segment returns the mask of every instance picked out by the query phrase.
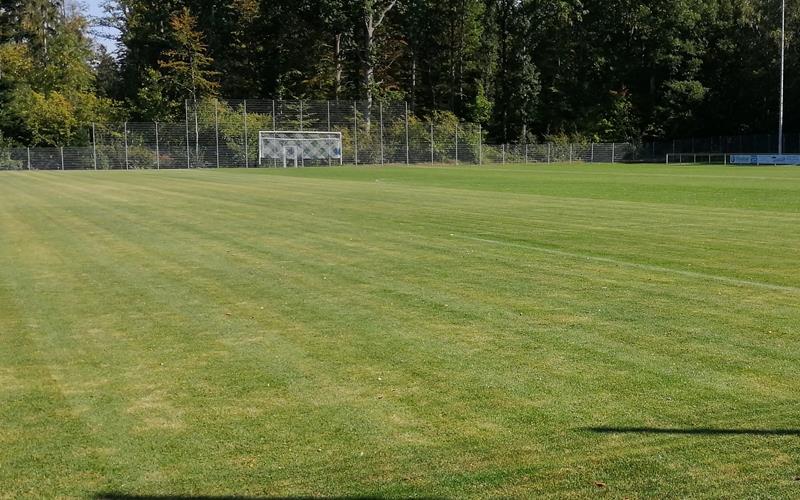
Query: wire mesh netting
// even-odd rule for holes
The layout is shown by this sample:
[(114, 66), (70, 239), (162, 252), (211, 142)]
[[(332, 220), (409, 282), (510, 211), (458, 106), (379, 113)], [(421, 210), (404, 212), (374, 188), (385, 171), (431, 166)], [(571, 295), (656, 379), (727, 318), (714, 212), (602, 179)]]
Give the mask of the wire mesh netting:
[[(772, 153), (778, 148), (775, 134), (652, 142), (636, 145), (628, 143), (564, 143), (492, 144), (479, 125), (460, 122), (450, 113), (437, 113), (426, 119), (415, 116), (406, 103), (378, 103), (330, 101), (234, 100), (204, 100), (185, 103), (185, 121), (170, 123), (143, 123), (133, 122), (93, 124), (88, 132), (89, 145), (80, 147), (18, 148), (0, 150), (0, 170), (39, 169), (66, 170), (91, 169), (143, 169), (280, 167), (284, 163), (275, 159), (259, 159), (259, 131), (320, 132), (340, 132), (342, 139), (342, 163), (354, 165), (407, 164), (502, 164), (519, 163), (665, 161), (668, 153)], [(787, 135), (784, 140), (787, 152), (800, 149), (800, 135)], [(327, 166), (339, 164), (339, 160), (318, 158), (302, 164)]]

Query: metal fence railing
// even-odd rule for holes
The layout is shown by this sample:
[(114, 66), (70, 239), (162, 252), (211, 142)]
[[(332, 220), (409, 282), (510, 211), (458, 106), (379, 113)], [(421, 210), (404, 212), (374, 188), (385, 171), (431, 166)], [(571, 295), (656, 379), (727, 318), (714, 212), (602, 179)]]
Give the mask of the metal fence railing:
[[(432, 117), (422, 119), (411, 113), (406, 103), (374, 104), (370, 106), (366, 102), (254, 100), (224, 100), (211, 99), (195, 102), (185, 101), (185, 117), (183, 121), (170, 123), (150, 123), (132, 122), (92, 124), (82, 143), (48, 148), (41, 147), (0, 149), (0, 170), (150, 169), (252, 167), (259, 166), (258, 149), (259, 131), (332, 131), (342, 133), (343, 164), (487, 164), (553, 162), (665, 162), (668, 155), (695, 153), (700, 154), (777, 153), (777, 135), (770, 134), (684, 139), (639, 144), (621, 143), (567, 143), (491, 144), (480, 125), (461, 122), (451, 113), (434, 113)], [(800, 134), (785, 134), (784, 152), (800, 153)]]
[[(649, 161), (665, 162), (667, 155), (692, 154), (778, 154), (778, 134), (752, 134), (750, 135), (720, 136), (711, 137), (678, 139), (665, 141), (646, 142), (639, 147), (639, 155), (641, 159)], [(783, 152), (790, 154), (800, 154), (800, 134), (783, 134)]]
[[(223, 145), (217, 149), (215, 142), (194, 144), (181, 143), (173, 144), (144, 144), (140, 142), (128, 145), (124, 144), (106, 144), (81, 147), (49, 147), (0, 149), (0, 170), (114, 170), (212, 168), (259, 168), (257, 158)], [(345, 164), (354, 165), (406, 164), (411, 165), (429, 164), (482, 165), (583, 162), (606, 163), (637, 161), (638, 148), (628, 143), (562, 144), (500, 144), (464, 143), (445, 147), (429, 141), (404, 144), (394, 150), (386, 150), (382, 156), (375, 147), (344, 148)], [(331, 165), (326, 160), (318, 165)], [(278, 166), (270, 163), (264, 167)], [(313, 165), (306, 161), (305, 166)]]
[(354, 165), (406, 164), (488, 164), (579, 161), (586, 162), (617, 162), (639, 160), (640, 149), (630, 144), (489, 144), (480, 125), (460, 122), (451, 114), (440, 113), (425, 121), (413, 115), (405, 103), (367, 105), (363, 102), (289, 101), (248, 100), (232, 101), (207, 100), (195, 103), (186, 102), (184, 121), (173, 123), (149, 123), (133, 122), (92, 124), (86, 145), (75, 147), (27, 148), (0, 149), (0, 170), (33, 170), (223, 168), (228, 167), (248, 168), (259, 166), (258, 149), (259, 131), (334, 131), (342, 134), (343, 163)]

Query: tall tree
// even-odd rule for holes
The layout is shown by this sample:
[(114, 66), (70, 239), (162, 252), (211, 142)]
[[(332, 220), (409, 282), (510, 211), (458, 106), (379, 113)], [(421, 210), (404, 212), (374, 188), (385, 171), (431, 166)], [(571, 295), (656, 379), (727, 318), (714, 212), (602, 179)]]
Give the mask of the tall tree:
[(220, 86), (217, 80), (218, 72), (212, 69), (213, 60), (207, 53), (208, 49), (203, 40), (203, 35), (197, 30), (197, 20), (187, 8), (182, 8), (173, 14), (169, 21), (169, 30), (166, 39), (168, 44), (161, 54), (156, 68), (146, 68), (141, 87), (136, 95), (136, 114), (141, 118), (156, 120), (177, 119), (183, 115), (184, 104), (189, 100), (195, 107), (200, 98), (216, 95)]
[(36, 38), (21, 37), (18, 41), (12, 41), (0, 44), (0, 73), (3, 77), (0, 83), (0, 130), (4, 136), (25, 144), (40, 145), (71, 145), (86, 142), (85, 125), (91, 121), (111, 119), (114, 113), (113, 105), (109, 100), (98, 97), (95, 82), (95, 75), (91, 62), (93, 56), (92, 45), (86, 34), (86, 21), (80, 17), (61, 18), (46, 36), (47, 44)]
[(375, 70), (378, 56), (377, 51), (377, 40), (378, 32), (387, 20), (387, 16), (398, 4), (398, 0), (363, 0), (363, 37), (362, 56), (363, 84), (364, 98), (366, 102), (366, 109), (365, 120), (368, 128), (370, 123), (374, 94), (376, 90)]

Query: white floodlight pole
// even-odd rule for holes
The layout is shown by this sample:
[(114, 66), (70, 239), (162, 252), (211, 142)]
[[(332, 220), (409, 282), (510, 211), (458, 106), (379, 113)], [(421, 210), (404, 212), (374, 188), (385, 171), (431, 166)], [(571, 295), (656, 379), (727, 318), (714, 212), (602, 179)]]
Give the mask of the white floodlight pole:
[(781, 47), (780, 62), (780, 75), (779, 118), (778, 145), (778, 154), (783, 154), (783, 139), (784, 117), (784, 104), (785, 82), (785, 20), (786, 2), (783, 0), (782, 3)]

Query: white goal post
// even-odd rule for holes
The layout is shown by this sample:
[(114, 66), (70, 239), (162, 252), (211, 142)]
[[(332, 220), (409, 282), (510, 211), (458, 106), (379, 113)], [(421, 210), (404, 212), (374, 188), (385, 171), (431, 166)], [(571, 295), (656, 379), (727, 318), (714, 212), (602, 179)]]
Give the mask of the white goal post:
[(259, 166), (266, 160), (274, 160), (276, 165), (281, 165), (285, 168), (290, 162), (295, 167), (304, 165), (306, 160), (328, 160), (329, 164), (334, 160), (338, 160), (339, 165), (343, 164), (342, 143), (342, 132), (289, 131), (259, 131)]

